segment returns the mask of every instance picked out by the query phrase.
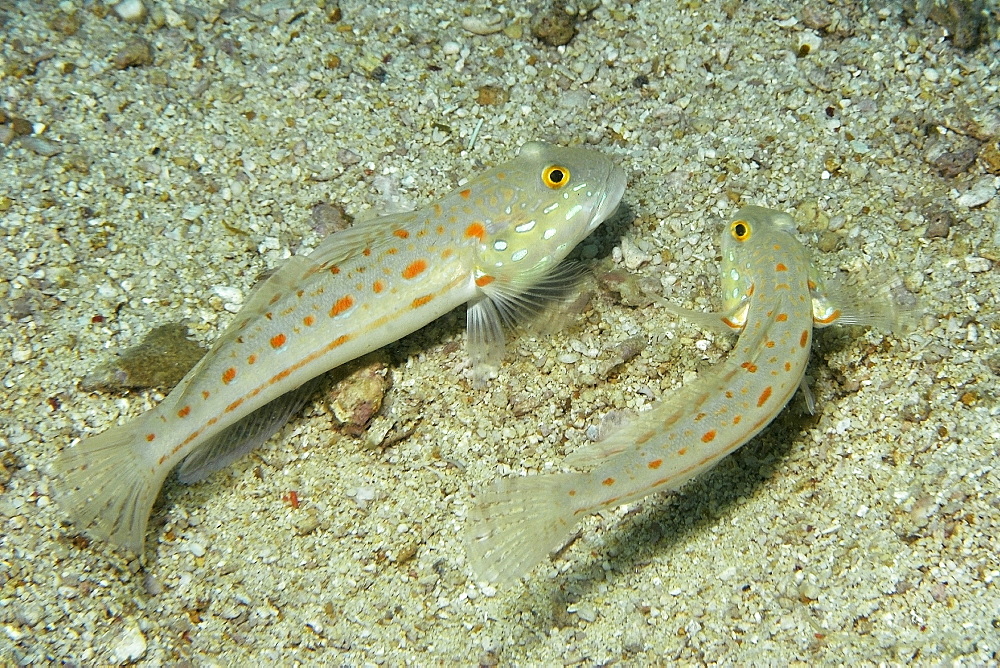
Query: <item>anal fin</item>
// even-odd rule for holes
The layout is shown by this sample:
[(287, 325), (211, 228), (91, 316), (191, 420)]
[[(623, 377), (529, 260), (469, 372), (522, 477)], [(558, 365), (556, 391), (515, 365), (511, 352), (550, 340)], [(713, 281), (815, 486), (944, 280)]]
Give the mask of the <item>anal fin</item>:
[(257, 409), (207, 441), (184, 460), (177, 469), (177, 477), (182, 483), (189, 484), (199, 481), (236, 461), (265, 442), (287, 422), (289, 418), (299, 410), (318, 386), (321, 375)]

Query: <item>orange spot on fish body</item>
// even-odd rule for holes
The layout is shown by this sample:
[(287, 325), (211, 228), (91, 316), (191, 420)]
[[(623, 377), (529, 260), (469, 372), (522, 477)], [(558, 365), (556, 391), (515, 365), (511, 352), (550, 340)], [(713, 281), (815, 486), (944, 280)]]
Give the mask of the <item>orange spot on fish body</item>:
[(227, 385), (235, 379), (237, 372), (234, 367), (230, 367), (223, 372), (222, 379), (223, 383)]
[(465, 231), (465, 236), (468, 238), (478, 238), (481, 242), (485, 240), (486, 234), (486, 230), (484, 226), (481, 222), (476, 221), (468, 226)]
[(152, 442), (155, 438), (155, 434), (151, 433), (148, 433), (145, 438), (148, 442)]
[(705, 416), (706, 418), (706, 413), (702, 412), (700, 412), (694, 417), (694, 421), (701, 421)]
[(733, 423), (734, 425), (739, 424), (740, 420), (741, 422), (742, 416), (740, 415), (736, 415), (733, 419)]
[(776, 345), (774, 341), (769, 340), (769, 341), (766, 342), (765, 345), (767, 348), (772, 348)]
[(475, 280), (476, 286), (483, 287), (491, 283), (496, 279), (492, 276), (488, 275), (484, 275), (476, 278)]
[(741, 367), (746, 369), (749, 373), (754, 373), (757, 371), (758, 367), (751, 362), (745, 362), (741, 364)]
[(662, 459), (657, 459), (652, 461), (651, 461), (647, 464), (648, 468), (652, 469), (654, 470), (659, 468), (662, 464)]
[(687, 453), (688, 449), (686, 448), (682, 448), (678, 450), (677, 453), (679, 456), (683, 456)]
[(287, 338), (282, 332), (271, 337), (270, 342), (271, 347), (275, 349), (282, 347), (287, 342)]
[(373, 291), (376, 293), (381, 293), (384, 289), (384, 284), (380, 281), (375, 281), (372, 287)]
[(354, 303), (353, 299), (349, 294), (336, 301), (329, 313), (330, 317), (335, 317), (350, 309)]
[(714, 440), (717, 434), (715, 430), (710, 430), (702, 435), (701, 439), (703, 443), (708, 443)]
[(444, 234), (445, 229), (443, 225), (440, 225), (436, 226), (435, 231), (438, 235), (440, 235)]
[(271, 312), (266, 312), (264, 315), (266, 319), (271, 320), (273, 319), (273, 313)]
[(602, 485), (609, 486), (613, 485), (615, 483), (615, 479), (613, 477), (609, 477), (602, 481)]
[(427, 269), (427, 262), (421, 259), (412, 262), (412, 263), (403, 270), (402, 275), (405, 279), (411, 279), (419, 275)]
[(282, 295), (279, 293), (274, 295), (273, 295), (269, 302), (269, 305), (273, 305), (281, 299)]
[(571, 497), (575, 496), (577, 493), (577, 491), (575, 490), (569, 490), (568, 495)]
[(203, 399), (206, 400), (210, 397), (211, 393), (207, 390), (203, 390), (201, 394), (202, 394)]
[(809, 339), (809, 331), (804, 329), (800, 337), (800, 347), (804, 348), (807, 346)]
[(814, 318), (814, 321), (819, 324), (827, 325), (832, 323), (840, 317), (841, 313), (839, 310), (834, 310), (830, 315), (825, 318)]
[(467, 199), (470, 197), (471, 193), (471, 189), (467, 188), (459, 192), (459, 194), (463, 199)]
[(776, 316), (775, 320), (778, 322), (786, 322), (788, 318), (787, 314), (785, 313), (781, 313)]
[(655, 434), (654, 432), (650, 431), (641, 436), (636, 440), (636, 444), (641, 445), (649, 441)]
[(763, 390), (758, 399), (757, 404), (758, 407), (762, 407), (764, 404), (770, 397), (772, 393), (772, 388), (769, 386)]
[(787, 266), (785, 264), (778, 262), (775, 267), (775, 270), (779, 272), (784, 272), (788, 270)]
[(244, 398), (241, 397), (227, 406), (224, 410), (224, 412), (232, 412), (237, 408), (244, 402)]
[(733, 398), (734, 395), (733, 395), (732, 391), (728, 390), (725, 393), (726, 398)]
[(303, 324), (308, 327), (312, 327), (315, 323), (315, 317), (311, 315), (310, 315), (303, 317)]
[(393, 234), (399, 238), (404, 239), (409, 238), (409, 232), (404, 229), (398, 229), (393, 231)]
[(791, 363), (786, 361), (784, 364), (785, 371), (787, 372), (791, 370)]
[(428, 303), (433, 299), (433, 295), (424, 295), (426, 296), (419, 297), (413, 300), (411, 304), (411, 308), (417, 308), (422, 306)]
[(335, 275), (339, 274), (340, 270), (338, 266), (334, 265), (330, 267), (330, 272)]
[(191, 407), (188, 405), (186, 405), (180, 409), (177, 414), (179, 418), (184, 418), (188, 416), (191, 411)]
[(256, 362), (258, 358), (256, 354), (252, 354), (248, 356), (247, 360), (248, 364), (252, 365)]
[(367, 248), (363, 249), (362, 254), (367, 257), (371, 255), (371, 251), (372, 252), (370, 248), (366, 247)]

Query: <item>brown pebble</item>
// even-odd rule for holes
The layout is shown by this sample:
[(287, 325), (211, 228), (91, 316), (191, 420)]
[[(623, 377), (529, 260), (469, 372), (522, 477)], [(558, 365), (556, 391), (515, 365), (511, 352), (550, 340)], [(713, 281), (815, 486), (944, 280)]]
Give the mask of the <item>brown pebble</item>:
[(956, 151), (951, 151), (943, 153), (934, 159), (933, 163), (935, 167), (941, 175), (946, 178), (953, 178), (964, 172), (975, 163), (977, 155), (976, 149), (971, 147)]
[(33, 133), (33, 124), (27, 120), (22, 118), (15, 117), (10, 120), (10, 126), (11, 128), (17, 136), (27, 136)]
[(169, 389), (176, 385), (191, 368), (203, 357), (205, 350), (197, 343), (187, 338), (188, 330), (181, 323), (172, 323), (155, 328), (136, 346), (126, 349), (116, 358), (98, 368), (80, 382), (80, 388), (86, 391), (154, 388)]
[(947, 238), (950, 228), (955, 222), (953, 214), (947, 210), (939, 209), (929, 209), (923, 213), (924, 217), (927, 221), (927, 226), (924, 233), (924, 237), (929, 239), (934, 238)]
[(509, 100), (509, 94), (507, 90), (497, 86), (487, 85), (479, 88), (478, 91), (477, 103), (481, 105), (501, 105), (505, 103)]
[(985, 143), (982, 147), (979, 156), (983, 166), (988, 173), (995, 174), (1000, 174), (1000, 140), (994, 139)]
[(145, 66), (153, 63), (153, 53), (151, 44), (146, 40), (140, 38), (136, 38), (126, 44), (120, 52), (114, 57), (114, 65), (116, 69), (125, 69), (131, 67)]
[(566, 12), (564, 8), (558, 4), (551, 4), (541, 9), (532, 23), (532, 35), (537, 39), (550, 46), (560, 46), (569, 43), (576, 34), (576, 16), (572, 16)]
[(81, 26), (81, 21), (76, 13), (66, 14), (68, 13), (58, 13), (49, 21), (49, 28), (62, 34), (68, 36), (76, 35)]
[(347, 364), (335, 371), (333, 375), (337, 380), (329, 394), (329, 403), (335, 419), (346, 434), (360, 436), (381, 408), (384, 396), (391, 384), (388, 365), (389, 359), (385, 351), (376, 351)]

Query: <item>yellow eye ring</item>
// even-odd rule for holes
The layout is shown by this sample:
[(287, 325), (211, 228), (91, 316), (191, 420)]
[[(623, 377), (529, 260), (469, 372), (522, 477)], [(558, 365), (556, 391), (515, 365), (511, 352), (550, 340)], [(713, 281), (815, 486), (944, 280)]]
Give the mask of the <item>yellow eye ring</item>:
[(559, 189), (563, 187), (569, 182), (570, 176), (570, 171), (565, 167), (557, 165), (552, 165), (544, 169), (542, 173), (542, 180), (545, 185), (552, 189)]
[(730, 232), (733, 238), (737, 241), (743, 242), (748, 240), (752, 234), (752, 229), (749, 223), (744, 220), (737, 220), (732, 222), (730, 228)]

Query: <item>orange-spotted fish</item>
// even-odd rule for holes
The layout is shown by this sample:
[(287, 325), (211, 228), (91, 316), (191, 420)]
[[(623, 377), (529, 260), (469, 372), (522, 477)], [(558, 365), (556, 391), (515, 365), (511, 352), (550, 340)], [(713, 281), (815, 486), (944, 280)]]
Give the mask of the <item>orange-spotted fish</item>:
[(150, 510), (168, 473), (180, 462), (179, 476), (183, 482), (195, 481), (235, 460), (277, 430), (304, 399), (301, 389), (319, 374), (405, 336), (463, 303), (468, 303), (468, 348), (476, 384), (484, 382), (484, 370), (502, 354), (505, 326), (523, 312), (539, 308), (540, 299), (567, 278), (560, 261), (617, 207), (625, 186), (625, 173), (598, 151), (533, 142), (524, 145), (515, 159), (484, 173), (431, 205), (412, 212), (382, 217), (330, 236), (309, 255), (293, 257), (259, 287), (209, 352), (157, 407), (131, 421), (63, 450), (53, 466), (58, 500), (79, 526), (141, 555)]
[(793, 220), (788, 214), (753, 206), (740, 209), (722, 237), (724, 312), (712, 315), (669, 306), (670, 310), (714, 329), (741, 332), (726, 360), (668, 400), (657, 404), (602, 442), (584, 448), (567, 457), (564, 465), (584, 471), (507, 478), (481, 496), (470, 512), (468, 531), (470, 564), (478, 578), (487, 581), (509, 581), (520, 577), (566, 540), (576, 523), (591, 513), (639, 499), (653, 492), (672, 490), (711, 467), (753, 437), (776, 417), (804, 381), (813, 329), (837, 323), (895, 326), (903, 313), (888, 305), (882, 310), (834, 300), (812, 268), (806, 249), (796, 240)]

